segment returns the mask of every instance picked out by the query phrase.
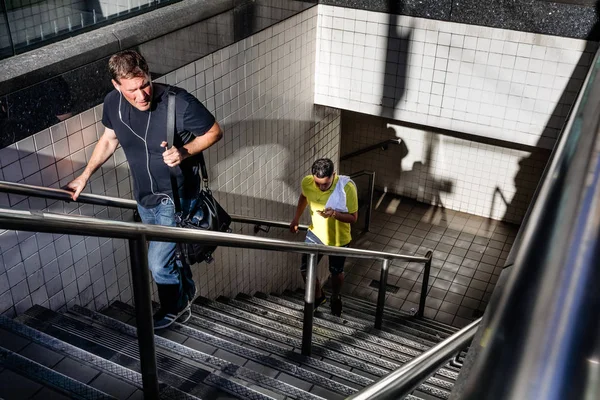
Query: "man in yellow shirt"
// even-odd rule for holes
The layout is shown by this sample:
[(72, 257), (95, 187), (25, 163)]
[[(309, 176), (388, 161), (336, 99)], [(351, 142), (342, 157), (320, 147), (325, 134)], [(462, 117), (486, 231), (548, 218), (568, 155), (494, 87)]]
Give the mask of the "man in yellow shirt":
[[(301, 186), (302, 192), (299, 198), (295, 216), (289, 227), (292, 232), (298, 232), (299, 220), (307, 205), (310, 205), (311, 224), (307, 233), (305, 242), (330, 246), (347, 247), (351, 241), (351, 233), (350, 224), (356, 222), (358, 210), (357, 190), (355, 184), (347, 176), (338, 176), (334, 170), (334, 163), (329, 159), (323, 158), (314, 162), (311, 169), (312, 174), (303, 178)], [(332, 291), (331, 300), (331, 310), (333, 315), (340, 316), (342, 311), (341, 290), (344, 279), (344, 269), (345, 257), (337, 256), (329, 256), (329, 270), (331, 274)], [(327, 301), (317, 278), (315, 290), (315, 309)], [(307, 256), (303, 254), (301, 268), (302, 277), (306, 279)], [(319, 255), (318, 261), (323, 257)]]

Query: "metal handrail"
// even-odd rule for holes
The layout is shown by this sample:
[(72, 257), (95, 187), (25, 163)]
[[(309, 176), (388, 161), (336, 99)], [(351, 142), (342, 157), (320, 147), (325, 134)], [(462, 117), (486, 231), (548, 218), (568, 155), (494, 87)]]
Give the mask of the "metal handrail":
[[(4, 181), (0, 181), (0, 192), (58, 200), (72, 202), (72, 191), (56, 188), (51, 188), (19, 183)], [(77, 202), (81, 203), (122, 208), (136, 210), (138, 203), (134, 200), (93, 194), (82, 192), (79, 196)], [(232, 221), (240, 223), (253, 224), (258, 227), (261, 226), (268, 226), (282, 228), (289, 228), (289, 223), (239, 215), (234, 214), (230, 214)], [(309, 225), (299, 225), (298, 229), (303, 230), (307, 230)]]
[(380, 149), (387, 150), (389, 144), (401, 144), (402, 140), (403, 139), (397, 138), (391, 139), (377, 143), (347, 154), (340, 157), (340, 161), (344, 161), (346, 160), (376, 149)]
[(398, 393), (408, 393), (415, 389), (424, 380), (431, 376), (432, 372), (440, 368), (456, 354), (460, 352), (473, 338), (481, 321), (481, 318), (473, 322), (422, 354), (408, 362), (393, 372), (376, 382), (347, 398), (347, 400), (393, 400), (404, 397), (398, 395)]
[(212, 231), (153, 225), (130, 222), (106, 220), (91, 217), (51, 213), (39, 211), (25, 211), (0, 208), (0, 226), (4, 229), (8, 229), (45, 232), (49, 233), (84, 234), (129, 239), (144, 235), (150, 240), (154, 241), (175, 242), (199, 242), (219, 246), (256, 249), (298, 253), (306, 254), (315, 253), (326, 255), (382, 260), (400, 260), (416, 262), (426, 262), (431, 259), (426, 256), (412, 256), (371, 250), (320, 245), (301, 242), (294, 242), (262, 237)]
[(352, 179), (365, 175), (369, 176), (369, 199), (367, 205), (368, 211), (365, 217), (365, 226), (364, 228), (366, 232), (370, 232), (370, 226), (372, 218), (372, 212), (374, 195), (375, 185), (375, 172), (368, 170), (362, 170), (351, 174), (348, 176)]
[[(290, 229), (290, 224), (285, 222), (251, 217), (238, 215), (234, 214), (230, 214), (232, 221), (240, 223), (253, 224), (255, 225), (255, 233), (263, 229), (259, 228), (262, 226), (279, 228), (286, 229)], [(300, 224), (297, 229), (305, 231), (310, 227), (308, 225)]]
[[(431, 268), (432, 252), (430, 251), (424, 256), (412, 256), (368, 250), (301, 243), (244, 235), (143, 224), (128, 222), (103, 220), (90, 217), (56, 214), (37, 211), (21, 211), (0, 208), (0, 228), (52, 233), (113, 237), (129, 239), (134, 295), (140, 352), (140, 359), (145, 399), (158, 399), (158, 383), (155, 353), (146, 241), (197, 242), (220, 246), (248, 248), (309, 254), (306, 278), (302, 349), (302, 354), (310, 356), (311, 350), (316, 270), (318, 254), (382, 260), (382, 265), (375, 327), (380, 329), (382, 324), (388, 268), (392, 259), (425, 263), (425, 273), (422, 286), (422, 301), (428, 289), (428, 272)], [(71, 192), (61, 189), (53, 189), (7, 182), (0, 182), (0, 191), (25, 195), (71, 201)], [(88, 194), (83, 194), (77, 199), (83, 202), (134, 209), (135, 201)], [(424, 309), (424, 301), (419, 306), (421, 316)], [(278, 224), (275, 220), (266, 222)]]
[[(0, 192), (54, 199), (72, 202), (72, 192), (64, 189), (43, 187), (19, 183), (0, 181)], [(76, 202), (98, 205), (118, 207), (137, 210), (137, 201), (81, 192)], [(390, 259), (383, 260), (379, 278), (380, 283), (374, 327), (381, 330)], [(423, 276), (419, 305), (416, 316), (423, 317), (427, 292), (428, 292), (432, 253), (430, 250), (423, 258), (416, 257), (411, 261), (424, 262)], [(242, 223), (255, 224), (255, 234), (260, 230), (260, 226), (270, 226), (282, 228), (289, 228), (289, 224), (282, 222), (235, 215), (230, 215), (233, 221)], [(365, 170), (352, 174), (352, 176), (359, 176), (363, 174), (370, 175), (371, 179), (371, 205), (373, 193), (375, 172)], [(309, 227), (305, 225), (300, 225), (298, 229), (305, 230)], [(369, 225), (371, 210), (369, 210)], [(408, 258), (399, 258), (404, 260)]]

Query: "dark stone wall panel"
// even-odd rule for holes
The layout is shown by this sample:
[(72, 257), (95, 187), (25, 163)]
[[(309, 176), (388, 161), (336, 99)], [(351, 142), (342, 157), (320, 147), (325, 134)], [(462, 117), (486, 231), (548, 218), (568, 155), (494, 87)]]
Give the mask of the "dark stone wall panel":
[(596, 7), (576, 4), (556, 3), (539, 0), (456, 0), (453, 6), (450, 20), (456, 22), (529, 32), (584, 39), (599, 40), (598, 33), (594, 30), (594, 26), (598, 20)]
[(403, 1), (385, 0), (320, 0), (319, 3), (334, 6), (338, 6), (373, 11), (406, 15), (441, 20), (450, 20), (452, 5), (452, 0), (407, 0)]
[(598, 1), (582, 0), (565, 0), (558, 2), (539, 0), (397, 0), (318, 0), (321, 4), (412, 16), (506, 29), (583, 39), (600, 40), (600, 35), (595, 27), (598, 21), (597, 10)]

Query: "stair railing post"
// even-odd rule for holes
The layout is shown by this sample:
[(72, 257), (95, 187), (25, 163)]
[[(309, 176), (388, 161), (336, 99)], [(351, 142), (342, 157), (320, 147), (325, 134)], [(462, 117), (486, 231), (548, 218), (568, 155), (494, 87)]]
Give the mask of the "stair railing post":
[(314, 305), (315, 295), (316, 272), (317, 260), (317, 253), (312, 253), (307, 255), (308, 260), (307, 265), (305, 288), (305, 295), (304, 314), (303, 329), (302, 346), (301, 353), (306, 356), (311, 356), (311, 349)]
[(159, 400), (159, 389), (155, 349), (154, 334), (151, 298), (151, 290), (149, 276), (147, 247), (145, 235), (140, 235), (138, 238), (129, 240), (134, 298), (135, 303), (137, 334), (138, 339), (141, 371), (143, 385), (144, 399)]
[(381, 329), (384, 310), (386, 293), (387, 282), (389, 269), (389, 260), (384, 258), (382, 265), (380, 273), (380, 277), (378, 297), (377, 304), (375, 320), (375, 329)]
[(371, 223), (372, 215), (373, 201), (375, 186), (375, 172), (372, 172), (369, 176), (369, 205), (365, 220), (365, 231), (369, 232)]
[(423, 276), (421, 292), (419, 306), (417, 314), (418, 317), (423, 317), (427, 293), (428, 291), (428, 283), (430, 274), (432, 258), (432, 251), (428, 251), (425, 256), (429, 259), (425, 263), (423, 272)]

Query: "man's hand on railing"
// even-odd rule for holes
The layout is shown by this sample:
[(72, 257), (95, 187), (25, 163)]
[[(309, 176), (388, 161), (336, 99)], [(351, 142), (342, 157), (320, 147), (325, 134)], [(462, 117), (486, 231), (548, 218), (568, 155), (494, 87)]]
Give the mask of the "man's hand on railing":
[(73, 202), (74, 201), (76, 201), (80, 193), (82, 192), (86, 185), (88, 180), (82, 175), (69, 182), (66, 186), (66, 188), (75, 191), (72, 195)]
[(290, 232), (294, 233), (298, 233), (299, 229), (299, 221), (295, 219), (290, 223)]

